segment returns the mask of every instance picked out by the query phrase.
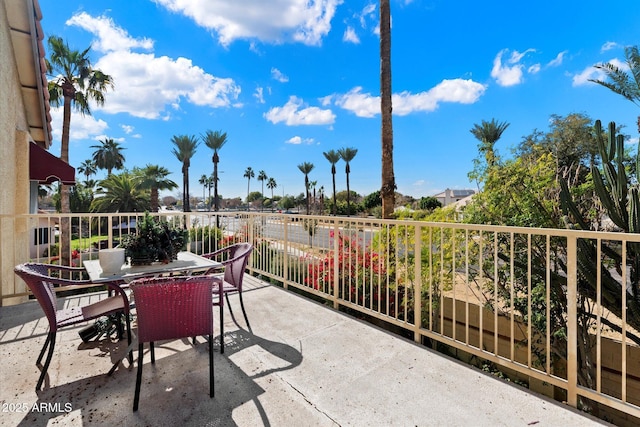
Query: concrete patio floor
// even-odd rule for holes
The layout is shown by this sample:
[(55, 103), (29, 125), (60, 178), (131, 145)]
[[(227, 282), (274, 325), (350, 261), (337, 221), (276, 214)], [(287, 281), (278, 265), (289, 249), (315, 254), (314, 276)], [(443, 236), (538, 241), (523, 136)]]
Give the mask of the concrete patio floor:
[[(287, 291), (247, 276), (244, 298), (253, 332), (247, 330), (235, 296), (231, 298), (239, 327), (225, 310), (225, 353), (221, 356), (216, 336), (215, 356), (215, 398), (209, 398), (207, 344), (201, 337), (195, 347), (186, 339), (156, 345), (156, 363), (153, 367), (146, 353), (139, 412), (131, 412), (137, 366), (124, 361), (110, 378), (106, 375), (115, 360), (125, 354), (126, 340), (83, 343), (77, 333), (83, 326), (64, 329), (60, 332), (44, 390), (36, 393), (34, 389), (39, 373), (35, 360), (46, 336), (48, 324), (36, 302), (0, 308), (0, 426), (84, 425), (145, 426), (459, 426), (583, 426), (608, 424), (437, 353)], [(64, 304), (73, 305), (101, 296), (94, 294), (90, 296), (65, 298)]]

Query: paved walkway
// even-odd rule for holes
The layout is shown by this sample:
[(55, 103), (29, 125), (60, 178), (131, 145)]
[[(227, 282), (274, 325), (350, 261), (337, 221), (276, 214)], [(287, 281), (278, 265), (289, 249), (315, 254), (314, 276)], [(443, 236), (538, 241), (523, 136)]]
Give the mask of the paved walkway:
[[(605, 424), (556, 402), (543, 398), (437, 353), (294, 294), (249, 278), (250, 290), (244, 292), (253, 333), (247, 331), (235, 297), (231, 296), (241, 329), (233, 321), (227, 310), (225, 314), (225, 354), (215, 353), (215, 398), (208, 398), (207, 347), (203, 339), (194, 348), (188, 340), (165, 343), (157, 347), (155, 368), (146, 357), (139, 412), (131, 413), (136, 371), (124, 362), (111, 378), (105, 375), (115, 358), (124, 354), (124, 343), (106, 341), (82, 343), (77, 333), (82, 327), (68, 329), (60, 334), (44, 391), (36, 393), (34, 389), (39, 372), (34, 364), (48, 326), (35, 302), (12, 307), (0, 307), (0, 426), (42, 426), (54, 424), (68, 426), (104, 425), (113, 426), (446, 426), (584, 426)], [(65, 305), (78, 304), (79, 297), (65, 299)]]

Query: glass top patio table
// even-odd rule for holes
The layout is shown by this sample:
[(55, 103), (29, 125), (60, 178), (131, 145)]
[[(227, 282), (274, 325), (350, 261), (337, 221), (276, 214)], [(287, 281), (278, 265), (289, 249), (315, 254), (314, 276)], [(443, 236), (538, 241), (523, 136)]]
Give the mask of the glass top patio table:
[(222, 269), (223, 265), (219, 262), (200, 256), (191, 252), (184, 251), (178, 253), (178, 258), (169, 263), (156, 262), (150, 265), (132, 266), (126, 263), (121, 267), (120, 271), (105, 273), (100, 265), (99, 260), (85, 260), (83, 264), (92, 282), (97, 283), (103, 283), (119, 281), (127, 282), (144, 277), (150, 277), (162, 274), (191, 274), (195, 272), (203, 272), (216, 267)]

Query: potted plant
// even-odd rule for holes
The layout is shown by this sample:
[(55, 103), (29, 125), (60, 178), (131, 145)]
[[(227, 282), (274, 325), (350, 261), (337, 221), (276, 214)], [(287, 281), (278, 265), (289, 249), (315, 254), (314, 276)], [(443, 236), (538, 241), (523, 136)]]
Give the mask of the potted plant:
[(123, 239), (121, 246), (125, 248), (125, 257), (130, 257), (131, 265), (141, 265), (150, 264), (157, 261), (167, 263), (177, 259), (177, 254), (186, 247), (187, 232), (182, 226), (177, 226), (159, 218), (154, 218), (146, 211), (144, 216), (137, 225), (137, 230), (135, 234), (130, 234)]

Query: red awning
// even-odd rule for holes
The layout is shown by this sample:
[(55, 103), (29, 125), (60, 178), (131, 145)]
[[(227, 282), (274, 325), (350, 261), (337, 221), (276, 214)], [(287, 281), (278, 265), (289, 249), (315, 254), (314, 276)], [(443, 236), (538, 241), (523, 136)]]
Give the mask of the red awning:
[(75, 185), (75, 169), (71, 166), (46, 150), (31, 141), (29, 152), (29, 172), (30, 180), (34, 180), (41, 184), (49, 184), (58, 181), (66, 185)]

